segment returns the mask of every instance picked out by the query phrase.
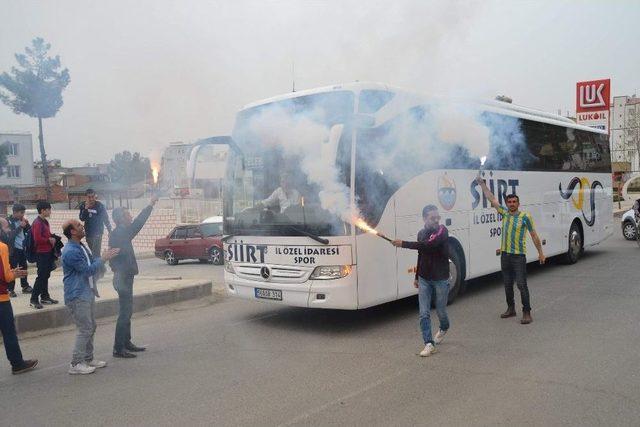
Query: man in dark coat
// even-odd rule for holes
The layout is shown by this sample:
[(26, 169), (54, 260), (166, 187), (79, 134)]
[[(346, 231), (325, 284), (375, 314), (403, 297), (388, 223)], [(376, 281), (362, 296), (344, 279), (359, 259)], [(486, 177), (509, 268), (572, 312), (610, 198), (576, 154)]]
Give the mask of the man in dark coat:
[(117, 227), (109, 235), (109, 248), (119, 249), (119, 254), (110, 261), (110, 266), (114, 273), (113, 280), (113, 285), (119, 296), (119, 314), (116, 326), (113, 356), (121, 358), (132, 358), (137, 356), (130, 352), (144, 352), (145, 348), (134, 345), (131, 341), (131, 320), (133, 301), (133, 284), (134, 278), (138, 273), (138, 267), (133, 247), (132, 241), (142, 228), (148, 219), (157, 200), (157, 196), (152, 196), (149, 206), (142, 210), (134, 220), (127, 208), (115, 208), (112, 213), (112, 218)]

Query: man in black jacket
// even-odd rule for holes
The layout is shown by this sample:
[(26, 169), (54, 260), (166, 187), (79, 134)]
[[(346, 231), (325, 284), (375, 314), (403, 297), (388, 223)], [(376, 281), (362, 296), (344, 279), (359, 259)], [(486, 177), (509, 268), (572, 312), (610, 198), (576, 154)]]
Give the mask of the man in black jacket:
[[(422, 214), (425, 227), (418, 232), (417, 242), (409, 242), (395, 239), (392, 244), (397, 247), (418, 250), (418, 258), (414, 286), (419, 289), (419, 300), (420, 326), (425, 345), (424, 349), (420, 352), (420, 356), (426, 357), (436, 352), (435, 344), (441, 343), (450, 326), (446, 308), (448, 299), (449, 277), (448, 231), (445, 226), (439, 224), (440, 217), (437, 207), (433, 205), (428, 205), (423, 208)], [(432, 336), (430, 319), (431, 299), (434, 292), (436, 309), (439, 321), (439, 330), (434, 339)]]
[(110, 234), (112, 229), (106, 209), (102, 203), (97, 200), (97, 195), (93, 189), (87, 189), (85, 193), (86, 200), (79, 205), (80, 211), (79, 218), (84, 224), (86, 235), (85, 239), (92, 253), (97, 257), (101, 252), (102, 239), (105, 226)]
[(119, 249), (119, 254), (109, 261), (114, 274), (113, 279), (113, 285), (119, 296), (119, 314), (116, 326), (113, 356), (121, 358), (132, 358), (137, 356), (130, 352), (144, 352), (145, 348), (134, 345), (131, 341), (131, 320), (133, 300), (133, 286), (134, 276), (138, 274), (138, 267), (132, 241), (142, 228), (148, 219), (157, 200), (157, 196), (153, 196), (148, 206), (133, 220), (129, 211), (124, 208), (115, 208), (112, 213), (112, 218), (117, 227), (109, 235), (109, 247), (113, 249)]
[[(17, 203), (13, 205), (12, 214), (7, 219), (9, 224), (10, 232), (8, 236), (7, 246), (9, 247), (10, 263), (12, 269), (18, 268), (26, 270), (28, 266), (26, 256), (24, 249), (24, 240), (26, 235), (30, 228), (30, 224), (24, 215), (26, 209), (24, 205)], [(21, 285), (23, 294), (30, 294), (32, 289), (26, 276), (20, 278)], [(17, 297), (15, 290), (15, 280), (8, 283), (9, 296), (13, 298)]]

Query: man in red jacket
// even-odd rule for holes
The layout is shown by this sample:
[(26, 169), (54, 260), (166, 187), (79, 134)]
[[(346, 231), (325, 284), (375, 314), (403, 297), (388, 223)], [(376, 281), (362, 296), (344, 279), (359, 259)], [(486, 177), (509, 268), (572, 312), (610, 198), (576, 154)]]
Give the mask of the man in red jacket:
[[(424, 349), (420, 352), (420, 356), (426, 357), (436, 352), (435, 345), (441, 343), (450, 326), (449, 320), (446, 309), (448, 299), (449, 279), (449, 265), (448, 232), (447, 228), (439, 223), (440, 217), (437, 207), (433, 205), (428, 205), (423, 208), (422, 214), (425, 227), (418, 232), (417, 241), (413, 242), (395, 240), (391, 243), (397, 247), (418, 250), (417, 270), (414, 282), (414, 287), (418, 288), (420, 320), (420, 326), (425, 345)], [(430, 318), (431, 302), (432, 294), (435, 294), (435, 302), (439, 323), (439, 329), (435, 337), (432, 337)]]
[(48, 281), (55, 262), (53, 251), (56, 240), (51, 233), (49, 223), (47, 219), (51, 214), (51, 206), (49, 202), (43, 201), (37, 202), (38, 217), (33, 221), (32, 228), (32, 233), (36, 255), (37, 275), (32, 292), (30, 305), (36, 309), (43, 309), (42, 304), (57, 304), (58, 301), (50, 297), (48, 287)]
[[(12, 366), (12, 374), (19, 374), (33, 369), (37, 364), (38, 360), (24, 360), (21, 351), (16, 333), (14, 317), (8, 291), (8, 282), (20, 278), (27, 276), (27, 271), (19, 268), (11, 269), (9, 259), (9, 247), (4, 243), (0, 242), (0, 331), (2, 335), (3, 342), (7, 356)], [(0, 228), (3, 233), (7, 233), (10, 231), (8, 223), (6, 219), (0, 217)]]

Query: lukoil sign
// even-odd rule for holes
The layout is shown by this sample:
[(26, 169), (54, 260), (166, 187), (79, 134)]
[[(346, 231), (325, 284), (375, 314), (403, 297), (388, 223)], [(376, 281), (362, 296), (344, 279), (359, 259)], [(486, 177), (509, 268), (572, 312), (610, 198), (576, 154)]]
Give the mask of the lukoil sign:
[(604, 130), (608, 130), (609, 126), (610, 92), (610, 79), (595, 80), (582, 82), (578, 82), (576, 86), (576, 120), (579, 124)]

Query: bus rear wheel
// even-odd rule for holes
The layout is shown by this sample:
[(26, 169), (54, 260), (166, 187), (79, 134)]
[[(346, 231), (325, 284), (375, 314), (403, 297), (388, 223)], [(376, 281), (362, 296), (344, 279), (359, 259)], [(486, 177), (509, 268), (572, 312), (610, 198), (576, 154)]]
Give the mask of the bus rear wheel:
[(450, 269), (449, 278), (449, 291), (447, 304), (451, 304), (463, 290), (464, 286), (464, 274), (462, 260), (459, 251), (452, 247), (450, 247), (449, 264)]
[(567, 264), (575, 264), (579, 259), (582, 253), (583, 249), (583, 235), (581, 230), (577, 223), (574, 222), (571, 226), (569, 233), (568, 240), (568, 247), (567, 251), (564, 256), (564, 262)]

